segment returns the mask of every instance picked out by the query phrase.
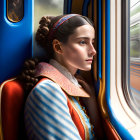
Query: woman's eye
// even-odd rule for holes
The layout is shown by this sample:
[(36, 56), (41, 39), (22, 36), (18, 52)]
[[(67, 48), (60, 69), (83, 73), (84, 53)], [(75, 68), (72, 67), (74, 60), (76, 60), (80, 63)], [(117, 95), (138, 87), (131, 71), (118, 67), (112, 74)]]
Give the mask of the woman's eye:
[(81, 43), (82, 45), (87, 43), (84, 41), (80, 41), (80, 45)]

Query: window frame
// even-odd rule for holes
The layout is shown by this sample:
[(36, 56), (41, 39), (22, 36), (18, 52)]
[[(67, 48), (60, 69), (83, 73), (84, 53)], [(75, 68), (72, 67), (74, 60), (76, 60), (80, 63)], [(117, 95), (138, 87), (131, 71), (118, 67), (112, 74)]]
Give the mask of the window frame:
[[(126, 77), (126, 73), (125, 76), (123, 75), (122, 66), (125, 67), (125, 71), (127, 69), (126, 65), (127, 64), (123, 65), (125, 61), (122, 59), (126, 59), (126, 55), (122, 55), (122, 49), (125, 45), (122, 43), (124, 30), (123, 27), (128, 30), (128, 26), (126, 26), (126, 25), (122, 27), (122, 23), (124, 24), (122, 20), (124, 17), (124, 13), (126, 14), (126, 11), (129, 10), (125, 8), (124, 10), (123, 6), (127, 5), (128, 6), (129, 2), (128, 0), (120, 1), (122, 0), (116, 0), (114, 1), (110, 1), (110, 34), (109, 38), (107, 35), (106, 40), (110, 39), (110, 43), (106, 47), (106, 51), (110, 53), (110, 57), (106, 62), (106, 63), (110, 63), (110, 67), (108, 66), (107, 65), (106, 76), (106, 98), (109, 117), (110, 120), (112, 124), (122, 139), (135, 139), (139, 138), (140, 121), (138, 117), (132, 110), (128, 104), (126, 100), (125, 95), (128, 90), (124, 89), (125, 87), (122, 86), (123, 82), (123, 77), (127, 78)], [(125, 22), (128, 18), (126, 15), (124, 20)], [(123, 42), (128, 44), (128, 39), (127, 43), (126, 40)], [(107, 32), (109, 32), (109, 29), (107, 29)], [(110, 69), (109, 71), (107, 70)], [(127, 83), (126, 79), (125, 80)]]
[[(25, 9), (24, 6), (24, 2), (25, 4), (24, 0), (22, 0), (22, 16), (18, 19), (14, 19), (11, 17), (10, 16), (10, 10), (13, 8), (14, 10), (14, 8), (13, 6), (9, 11), (9, 6), (10, 0), (6, 0), (6, 16), (9, 21), (15, 23), (20, 22), (24, 17), (24, 12), (25, 14), (24, 9)], [(15, 18), (18, 18), (18, 16), (19, 15), (15, 14), (17, 17)], [(21, 9), (20, 10), (21, 12)]]
[(122, 2), (122, 24), (121, 22), (122, 28), (121, 26), (122, 30), (122, 35), (121, 33), (122, 39), (122, 44), (120, 45), (124, 46), (122, 48), (122, 54), (121, 54), (123, 59), (122, 64), (122, 81), (123, 93), (125, 93), (124, 95), (127, 103), (133, 112), (139, 117), (140, 117), (140, 112), (137, 108), (132, 99), (133, 98), (132, 95), (130, 85), (130, 0), (126, 0)]

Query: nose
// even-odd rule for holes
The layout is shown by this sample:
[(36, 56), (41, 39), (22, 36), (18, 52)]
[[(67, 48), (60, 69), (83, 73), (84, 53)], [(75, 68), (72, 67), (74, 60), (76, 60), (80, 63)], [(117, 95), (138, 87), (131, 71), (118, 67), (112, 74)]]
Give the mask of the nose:
[(90, 57), (92, 55), (93, 57), (96, 53), (96, 51), (93, 44), (91, 43), (89, 46), (89, 52), (88, 50)]

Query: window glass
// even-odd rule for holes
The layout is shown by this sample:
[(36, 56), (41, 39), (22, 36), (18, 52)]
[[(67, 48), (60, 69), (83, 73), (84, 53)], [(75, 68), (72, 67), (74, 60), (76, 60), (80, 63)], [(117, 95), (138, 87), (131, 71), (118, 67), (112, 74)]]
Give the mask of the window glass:
[[(42, 16), (54, 16), (61, 15), (63, 14), (63, 10), (64, 0), (34, 0), (34, 32), (35, 34), (39, 25), (39, 20), (40, 20)], [(33, 52), (34, 56), (38, 56), (43, 55), (44, 52), (45, 51), (38, 47), (35, 41), (35, 39), (34, 40), (34, 45), (33, 50), (34, 48)], [(33, 36), (35, 37), (35, 35)]]
[(22, 21), (22, 19), (24, 15), (24, 0), (7, 0), (7, 17), (10, 21), (15, 22), (19, 22), (21, 19)]
[(130, 79), (131, 95), (132, 99), (135, 104), (139, 110), (140, 112), (140, 0), (130, 0)]
[(63, 14), (63, 5), (64, 1), (63, 3), (64, 0), (35, 0), (34, 3), (35, 7), (34, 8), (34, 19), (35, 25), (34, 23), (35, 29), (36, 30), (39, 24), (39, 21), (41, 17), (45, 15), (45, 16), (49, 15), (47, 16), (53, 15), (51, 16), (55, 16)]

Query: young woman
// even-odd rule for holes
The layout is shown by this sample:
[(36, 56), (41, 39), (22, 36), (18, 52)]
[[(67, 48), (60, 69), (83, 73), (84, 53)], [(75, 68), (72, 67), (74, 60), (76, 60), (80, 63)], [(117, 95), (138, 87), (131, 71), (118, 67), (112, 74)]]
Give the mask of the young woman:
[(45, 60), (45, 62), (41, 62), (36, 66), (35, 73), (35, 77), (43, 77), (31, 91), (26, 101), (25, 106), (25, 110), (24, 117), (26, 130), (28, 139), (36, 139), (40, 140), (47, 139), (65, 139), (78, 140), (82, 139), (85, 140), (89, 140), (94, 139), (96, 135), (98, 139), (103, 139), (102, 130), (99, 118), (100, 116), (97, 107), (94, 91), (90, 90), (85, 82), (81, 79), (77, 80), (76, 77), (76, 73), (78, 69), (86, 71), (90, 71), (93, 57), (96, 53), (94, 46), (95, 32), (92, 22), (86, 17), (80, 15), (74, 14), (69, 14), (55, 17), (42, 17), (39, 23), (40, 25), (37, 31), (36, 36), (36, 40), (39, 45), (44, 48), (48, 55)]

